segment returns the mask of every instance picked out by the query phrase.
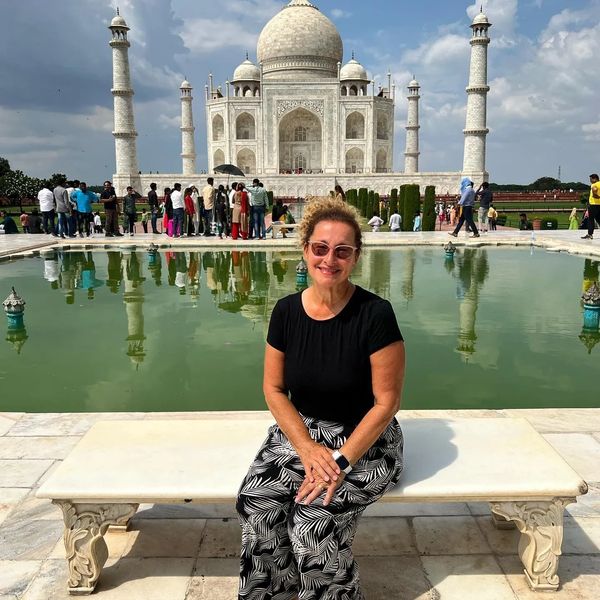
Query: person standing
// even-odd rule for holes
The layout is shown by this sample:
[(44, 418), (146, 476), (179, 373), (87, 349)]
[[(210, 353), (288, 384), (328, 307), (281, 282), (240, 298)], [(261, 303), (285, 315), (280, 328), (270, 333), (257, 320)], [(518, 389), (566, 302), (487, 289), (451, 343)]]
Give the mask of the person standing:
[(173, 213), (173, 225), (172, 230), (174, 238), (183, 237), (184, 206), (184, 198), (181, 189), (181, 184), (176, 182), (170, 195)]
[(479, 200), (480, 205), (478, 209), (478, 225), (480, 230), (487, 233), (489, 226), (488, 212), (493, 200), (493, 195), (489, 187), (489, 182), (483, 182), (478, 189), (476, 193), (476, 196)]
[(401, 225), (402, 219), (398, 212), (394, 212), (390, 217), (389, 222), (389, 227), (391, 232), (397, 232), (401, 230)]
[(69, 237), (73, 238), (76, 237), (78, 217), (77, 219), (77, 207), (76, 202), (72, 199), (72, 195), (74, 191), (79, 190), (80, 181), (76, 180), (67, 183), (67, 192), (71, 208), (70, 214), (68, 218)]
[(133, 236), (135, 231), (135, 223), (137, 220), (137, 215), (136, 202), (141, 196), (138, 192), (134, 190), (132, 186), (127, 186), (127, 193), (124, 198), (123, 205), (123, 209), (125, 216), (126, 231), (128, 231), (130, 236)]
[(253, 221), (252, 232), (255, 238), (260, 239), (266, 239), (265, 222), (265, 213), (268, 203), (268, 196), (263, 184), (257, 179), (253, 179), (253, 186), (249, 187), (248, 189), (251, 196), (251, 217)]
[(590, 180), (591, 186), (588, 204), (587, 234), (581, 238), (583, 239), (593, 239), (593, 235), (595, 227), (595, 221), (600, 222), (600, 179), (598, 174), (594, 174), (590, 175)]
[(421, 225), (422, 219), (421, 214), (419, 211), (415, 213), (415, 216), (413, 222), (413, 232), (420, 232), (421, 230)]
[(342, 187), (338, 184), (339, 185), (335, 185), (334, 189), (335, 195), (335, 199), (338, 200), (342, 201), (346, 201), (346, 198), (345, 193)]
[(475, 201), (475, 192), (473, 188), (473, 181), (466, 177), (461, 180), (461, 197), (458, 204), (462, 209), (458, 223), (453, 231), (448, 234), (456, 238), (465, 221), (473, 234), (471, 237), (478, 238), (480, 235), (473, 219), (473, 209)]
[(201, 208), (199, 199), (200, 198), (198, 190), (196, 186), (191, 186), (191, 198), (193, 203), (194, 209), (193, 219), (194, 233), (196, 236), (200, 234)]
[(29, 220), (29, 215), (24, 211), (23, 211), (19, 218), (21, 225), (23, 234), (24, 233), (30, 233)]
[(204, 236), (212, 236), (211, 229), (211, 223), (213, 212), (215, 196), (214, 179), (210, 176), (207, 180), (207, 184), (202, 190), (203, 203)]
[(299, 234), (312, 286), (277, 301), (270, 320), (265, 351), (263, 383), (264, 397), (275, 421), (241, 485), (236, 504), (242, 535), (239, 600), (259, 598), (363, 599), (358, 568), (352, 552), (352, 542), (362, 512), (399, 481), (403, 467), (403, 434), (395, 416), (400, 406), (405, 364), (404, 341), (390, 302), (350, 282), (361, 253), (362, 237), (357, 212), (345, 203), (330, 199), (313, 201), (306, 207)]
[(494, 230), (493, 231), (497, 230), (497, 222), (498, 214), (493, 205), (491, 203), (488, 212), (488, 219), (490, 227), (490, 230)]
[(100, 199), (103, 204), (105, 212), (105, 236), (108, 237), (121, 236), (118, 225), (118, 201), (115, 190), (111, 182), (107, 180), (104, 183), (103, 190), (100, 195)]
[(53, 194), (45, 183), (40, 191), (39, 191), (37, 196), (43, 221), (43, 229), (46, 234), (51, 234), (56, 237), (57, 237), (55, 230), (55, 199)]
[(226, 238), (229, 234), (228, 227), (228, 196), (223, 185), (220, 185), (216, 193), (215, 210), (218, 232), (219, 239), (223, 239), (223, 233)]
[(66, 181), (63, 177), (55, 187), (53, 191), (53, 195), (56, 203), (56, 208), (58, 216), (58, 233), (61, 238), (66, 238), (69, 234), (68, 220), (71, 210), (71, 206), (66, 188)]
[(194, 204), (192, 196), (192, 189), (193, 188), (189, 187), (184, 190), (184, 199), (185, 217), (186, 225), (184, 228), (187, 233), (188, 238), (189, 237), (194, 235), (194, 227), (193, 223), (195, 214)]
[(577, 230), (579, 226), (579, 224), (577, 216), (577, 208), (573, 207), (571, 212), (569, 216), (569, 230)]
[[(148, 193), (148, 201), (150, 212), (150, 216), (152, 231), (153, 234), (158, 234), (157, 224), (157, 220), (159, 211), (159, 203), (157, 193), (156, 191), (157, 185), (156, 183), (150, 183), (150, 189)], [(147, 233), (147, 224), (144, 231)]]
[(86, 236), (90, 236), (89, 223), (93, 220), (92, 211), (92, 203), (98, 200), (96, 194), (88, 190), (85, 182), (80, 182), (79, 185), (71, 195), (71, 200), (77, 205), (77, 226), (80, 237), (84, 237), (82, 232), (86, 231)]
[(375, 233), (380, 231), (380, 228), (384, 223), (383, 219), (376, 214), (373, 214), (372, 218), (369, 220), (367, 224), (372, 227), (372, 232)]

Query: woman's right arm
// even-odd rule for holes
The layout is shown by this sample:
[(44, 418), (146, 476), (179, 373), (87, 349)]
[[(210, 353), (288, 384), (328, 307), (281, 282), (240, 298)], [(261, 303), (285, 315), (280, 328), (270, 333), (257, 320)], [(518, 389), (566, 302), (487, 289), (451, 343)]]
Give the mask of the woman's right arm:
[(263, 390), (268, 407), (280, 428), (294, 447), (304, 467), (306, 475), (312, 483), (315, 479), (315, 475), (321, 477), (324, 481), (337, 480), (340, 472), (338, 465), (332, 457), (332, 450), (316, 442), (311, 438), (305, 425), (300, 415), (288, 397), (285, 389), (284, 374), (284, 364), (285, 354), (267, 343), (265, 352)]

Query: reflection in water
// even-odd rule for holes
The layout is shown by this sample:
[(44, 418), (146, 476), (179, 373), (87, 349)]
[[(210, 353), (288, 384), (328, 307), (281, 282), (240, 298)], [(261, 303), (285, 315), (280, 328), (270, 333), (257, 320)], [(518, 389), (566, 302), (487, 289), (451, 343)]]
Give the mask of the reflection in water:
[(145, 279), (141, 274), (140, 262), (136, 252), (123, 251), (122, 256), (122, 270), (125, 274), (123, 299), (125, 304), (127, 318), (128, 334), (126, 339), (128, 343), (127, 355), (129, 356), (132, 363), (138, 368), (143, 361), (145, 356), (144, 343), (146, 337), (144, 333), (144, 319), (143, 310), (144, 296), (142, 284)]
[(404, 264), (401, 289), (403, 297), (409, 302), (414, 296), (414, 285), (415, 263), (416, 254), (414, 249), (409, 249), (404, 256)]
[[(455, 255), (456, 261), (445, 260), (446, 267), (457, 279), (456, 297), (460, 300), (459, 309), (459, 326), (458, 343), (456, 349), (461, 355), (464, 361), (468, 362), (470, 356), (475, 353), (475, 342), (477, 338), (475, 325), (480, 291), (489, 274), (489, 266), (486, 250), (465, 248), (461, 253)], [(458, 272), (455, 271), (458, 266)]]
[[(585, 308), (583, 300), (580, 301), (583, 308), (583, 326), (579, 338), (582, 343), (590, 354), (597, 344), (600, 343), (600, 332), (598, 326), (598, 312), (594, 309)], [(600, 262), (589, 259), (585, 259), (582, 289), (582, 294), (588, 292), (594, 284), (598, 284), (599, 278), (599, 270)]]

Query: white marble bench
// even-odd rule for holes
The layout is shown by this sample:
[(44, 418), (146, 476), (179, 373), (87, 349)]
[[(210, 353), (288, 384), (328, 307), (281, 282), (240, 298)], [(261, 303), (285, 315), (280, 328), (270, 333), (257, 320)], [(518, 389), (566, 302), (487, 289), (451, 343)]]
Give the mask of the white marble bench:
[[(38, 491), (37, 497), (50, 499), (62, 509), (65, 523), (64, 539), (69, 567), (68, 589), (73, 595), (93, 592), (107, 557), (107, 549), (103, 537), (109, 526), (126, 527), (140, 503), (233, 503), (243, 476), (265, 436), (270, 421), (256, 418), (224, 419), (120, 421), (106, 421), (95, 424)], [(494, 521), (501, 528), (513, 521), (521, 532), (519, 551), (529, 585), (535, 590), (557, 590), (559, 583), (557, 572), (562, 541), (564, 507), (588, 491), (586, 483), (525, 420), (504, 418), (450, 420), (422, 418), (401, 421), (405, 437), (405, 470), (400, 484), (383, 497), (382, 502), (489, 502)]]

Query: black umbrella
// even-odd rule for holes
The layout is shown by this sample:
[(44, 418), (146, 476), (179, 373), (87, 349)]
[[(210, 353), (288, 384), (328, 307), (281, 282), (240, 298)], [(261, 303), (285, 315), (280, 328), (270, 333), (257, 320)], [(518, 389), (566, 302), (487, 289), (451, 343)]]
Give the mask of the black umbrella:
[(219, 173), (238, 176), (245, 177), (244, 172), (240, 168), (235, 165), (231, 164), (222, 164), (215, 167), (214, 170), (215, 173)]

